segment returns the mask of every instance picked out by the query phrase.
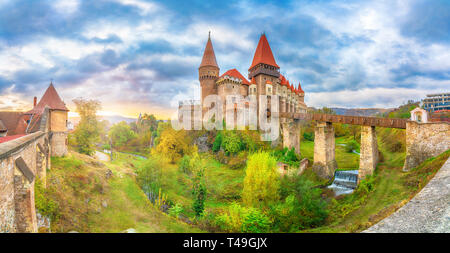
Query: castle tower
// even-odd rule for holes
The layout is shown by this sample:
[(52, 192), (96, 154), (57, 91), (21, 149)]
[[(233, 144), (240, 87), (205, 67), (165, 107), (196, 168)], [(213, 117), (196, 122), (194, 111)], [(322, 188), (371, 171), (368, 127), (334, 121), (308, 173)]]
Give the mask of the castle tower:
[(199, 79), (201, 87), (201, 102), (203, 105), (204, 98), (209, 95), (213, 94), (217, 94), (216, 81), (219, 76), (219, 72), (220, 70), (218, 65), (216, 59), (211, 39), (209, 34), (208, 38), (201, 63), (199, 67)]
[[(270, 95), (277, 94), (276, 88), (277, 90), (279, 87), (280, 68), (277, 64), (275, 60), (271, 49), (265, 34), (262, 34), (258, 43), (253, 59), (252, 63), (248, 71), (249, 71), (248, 76), (250, 80), (254, 79), (257, 85), (257, 91), (255, 95), (258, 95), (258, 109), (259, 107), (259, 95)], [(271, 100), (268, 100), (269, 105)], [(268, 105), (268, 109), (271, 107)]]
[(64, 156), (67, 152), (67, 139), (68, 131), (67, 127), (68, 121), (68, 109), (58, 94), (53, 84), (51, 82), (50, 85), (47, 89), (39, 102), (32, 110), (25, 114), (31, 115), (30, 123), (27, 132), (43, 131), (48, 132), (52, 156)]

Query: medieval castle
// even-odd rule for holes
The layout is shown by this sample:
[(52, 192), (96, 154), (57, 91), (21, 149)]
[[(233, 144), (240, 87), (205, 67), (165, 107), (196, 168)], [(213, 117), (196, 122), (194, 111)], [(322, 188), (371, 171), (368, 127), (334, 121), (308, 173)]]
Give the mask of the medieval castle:
[(201, 105), (207, 95), (218, 95), (225, 102), (228, 95), (240, 95), (244, 97), (251, 95), (256, 95), (258, 99), (260, 95), (279, 95), (279, 112), (291, 112), (306, 113), (307, 106), (304, 102), (304, 98), (305, 94), (301, 87), (300, 83), (296, 86), (288, 80), (280, 73), (280, 68), (276, 62), (265, 34), (262, 34), (256, 49), (251, 66), (248, 70), (248, 76), (249, 82), (237, 69), (231, 69), (220, 75), (220, 69), (217, 63), (210, 35), (208, 38), (201, 63), (199, 67), (199, 79), (201, 87)]

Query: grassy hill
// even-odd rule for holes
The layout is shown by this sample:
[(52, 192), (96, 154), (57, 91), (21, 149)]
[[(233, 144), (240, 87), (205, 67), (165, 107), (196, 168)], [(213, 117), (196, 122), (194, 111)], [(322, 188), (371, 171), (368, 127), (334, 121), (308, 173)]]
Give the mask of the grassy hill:
[(42, 188), (42, 182), (37, 182), (36, 193), (36, 206), (40, 213), (51, 217), (51, 232), (67, 232), (71, 231), (86, 232), (119, 232), (133, 227), (138, 232), (201, 232), (201, 230), (182, 222), (159, 211), (152, 205), (138, 185), (136, 184), (134, 171), (126, 159), (102, 163), (87, 156), (71, 151), (68, 156), (62, 158), (52, 157), (52, 169), (47, 172), (47, 188)]

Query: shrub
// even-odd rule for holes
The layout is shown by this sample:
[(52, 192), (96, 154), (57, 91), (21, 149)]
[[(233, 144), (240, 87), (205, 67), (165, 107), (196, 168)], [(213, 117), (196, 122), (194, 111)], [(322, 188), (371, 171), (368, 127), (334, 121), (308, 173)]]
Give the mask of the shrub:
[(300, 160), (300, 159), (299, 155), (295, 152), (295, 148), (294, 147), (292, 148), (287, 152), (286, 153), (284, 161), (288, 163), (292, 162), (296, 162)]
[(181, 204), (178, 203), (167, 210), (169, 211), (169, 215), (170, 215), (178, 219), (179, 215), (183, 212), (183, 208)]
[(228, 167), (231, 169), (240, 169), (244, 167), (245, 167), (247, 158), (247, 156), (245, 152), (242, 152), (237, 155), (230, 158), (228, 162)]
[(222, 144), (225, 152), (227, 155), (234, 154), (242, 150), (243, 144), (240, 137), (239, 136), (235, 131), (227, 131), (224, 137), (223, 138)]
[(227, 232), (236, 232), (255, 233), (259, 233), (268, 232), (270, 228), (271, 222), (268, 216), (267, 216), (260, 210), (256, 208), (251, 208), (243, 207), (236, 203), (232, 203), (225, 212), (220, 215), (216, 217), (215, 222), (221, 229)]
[(182, 159), (180, 160), (178, 164), (180, 171), (184, 173), (189, 174), (191, 173), (190, 167), (191, 157), (187, 155), (184, 155)]
[(51, 199), (52, 198), (47, 197), (46, 190), (43, 186), (43, 185), (42, 181), (38, 178), (36, 178), (35, 185), (35, 206), (41, 215), (49, 217), (51, 220), (55, 220), (58, 216), (58, 203)]
[(322, 225), (328, 216), (327, 203), (321, 198), (321, 190), (318, 188), (314, 188), (312, 182), (301, 176), (295, 176), (291, 178), (283, 178), (282, 183), (282, 190), (281, 195), (286, 196), (283, 202), (274, 204), (270, 206), (270, 215), (273, 220), (273, 227), (278, 231), (286, 232), (295, 231), (301, 229), (316, 227)]
[(162, 168), (162, 164), (158, 159), (154, 158), (150, 158), (143, 163), (143, 166), (139, 167), (136, 171), (137, 175), (137, 182), (143, 190), (148, 196), (152, 201), (156, 199), (156, 195), (159, 190), (161, 186)]
[(222, 143), (223, 139), (223, 135), (222, 132), (218, 132), (215, 139), (213, 143), (212, 151), (214, 152), (218, 152), (220, 150)]
[(352, 140), (348, 142), (345, 146), (346, 153), (347, 152), (349, 152), (350, 153), (354, 151), (355, 149), (356, 151), (358, 147), (358, 143), (354, 140)]
[(314, 141), (314, 133), (310, 132), (307, 132), (303, 133), (303, 136), (304, 140), (310, 141)]
[(246, 175), (244, 179), (243, 196), (244, 203), (249, 206), (257, 206), (266, 205), (279, 199), (279, 194), (280, 178), (277, 170), (275, 158), (271, 156), (268, 152), (258, 152), (249, 156), (246, 171)]
[(205, 182), (204, 173), (204, 165), (202, 160), (198, 156), (194, 156), (191, 162), (191, 166), (193, 174), (192, 183), (192, 193), (194, 201), (192, 207), (196, 215), (200, 217), (204, 210), (204, 205), (206, 198), (207, 191)]

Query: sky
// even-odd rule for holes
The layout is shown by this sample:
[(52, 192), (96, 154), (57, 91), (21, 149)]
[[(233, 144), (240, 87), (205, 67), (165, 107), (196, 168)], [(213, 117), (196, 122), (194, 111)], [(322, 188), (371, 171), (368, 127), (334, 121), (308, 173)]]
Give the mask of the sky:
[(88, 1), (74, 0), (42, 0), (38, 1), (0, 0), (0, 110), (22, 110), (31, 109), (34, 96), (41, 97), (51, 80), (71, 111), (75, 109), (72, 99), (79, 97), (99, 100), (102, 104), (101, 114), (135, 117), (142, 112), (155, 114), (158, 118), (167, 118), (175, 111), (179, 100), (200, 98), (198, 70), (209, 30), (221, 73), (235, 67), (246, 77), (261, 33), (266, 34), (281, 73), (294, 83), (301, 83), (307, 105), (317, 107), (374, 108), (396, 107), (410, 99), (418, 100), (431, 93), (449, 92), (450, 82), (450, 1), (394, 1), (233, 1), (177, 1), (105, 0)]

